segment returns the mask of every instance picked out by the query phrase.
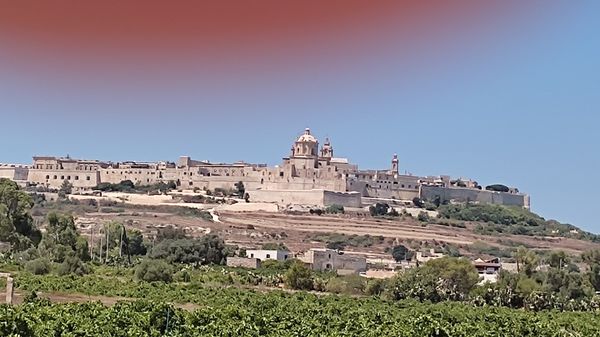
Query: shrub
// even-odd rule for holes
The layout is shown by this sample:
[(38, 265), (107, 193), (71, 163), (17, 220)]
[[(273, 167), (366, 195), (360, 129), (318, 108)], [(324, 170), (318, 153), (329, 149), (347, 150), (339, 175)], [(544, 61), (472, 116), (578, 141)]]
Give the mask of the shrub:
[(365, 286), (366, 286), (364, 278), (358, 275), (347, 275), (349, 276), (337, 277), (331, 278), (327, 283), (325, 287), (326, 291), (331, 293), (351, 295), (359, 295), (364, 293)]
[(343, 206), (338, 204), (333, 204), (326, 207), (325, 212), (331, 214), (343, 214), (345, 211)]
[(89, 268), (77, 257), (72, 256), (65, 258), (64, 262), (60, 264), (57, 271), (60, 276), (71, 274), (79, 275), (80, 276), (89, 273)]
[(312, 271), (305, 266), (302, 262), (298, 261), (294, 261), (292, 265), (284, 275), (285, 285), (291, 289), (304, 290), (313, 290), (313, 278)]
[(364, 291), (367, 295), (376, 296), (380, 295), (385, 291), (386, 287), (386, 281), (383, 279), (369, 279), (367, 283)]
[(369, 211), (372, 217), (373, 216), (382, 216), (387, 215), (389, 209), (389, 205), (385, 203), (376, 203), (376, 204), (369, 207)]
[(160, 260), (144, 259), (136, 268), (135, 273), (135, 277), (137, 280), (149, 282), (161, 281), (164, 282), (171, 282), (173, 275), (173, 271), (171, 265), (170, 265), (164, 261)]
[(418, 214), (417, 219), (419, 221), (423, 222), (427, 222), (431, 219), (430, 218), (427, 212), (422, 211)]
[(30, 261), (25, 264), (25, 270), (35, 275), (43, 275), (48, 274), (51, 270), (51, 261), (46, 258), (40, 258)]

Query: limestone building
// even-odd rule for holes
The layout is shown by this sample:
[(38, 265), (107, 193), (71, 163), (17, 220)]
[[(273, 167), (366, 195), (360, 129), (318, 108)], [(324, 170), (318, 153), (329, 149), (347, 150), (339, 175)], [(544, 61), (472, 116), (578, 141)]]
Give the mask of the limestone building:
[(399, 157), (394, 153), (388, 169), (380, 170), (361, 170), (347, 159), (334, 156), (334, 147), (328, 138), (321, 146), (308, 127), (293, 143), (288, 156), (283, 158), (281, 164), (270, 168), (264, 164), (254, 164), (241, 161), (233, 163), (214, 163), (194, 160), (187, 156), (181, 156), (177, 162), (104, 162), (96, 160), (78, 160), (66, 157), (35, 156), (31, 166), (22, 168), (0, 167), (0, 174), (8, 176), (15, 180), (22, 179), (30, 184), (58, 190), (65, 180), (71, 183), (75, 190), (89, 190), (102, 183), (118, 183), (127, 179), (141, 186), (172, 181), (181, 189), (233, 189), (235, 184), (242, 181), (252, 201), (275, 202), (285, 204), (301, 203), (320, 206), (337, 203), (350, 207), (360, 207), (362, 198), (405, 200), (409, 201), (416, 197), (431, 199), (438, 197), (445, 200), (486, 202), (529, 207), (529, 197), (515, 189), (508, 192), (498, 192), (484, 191), (471, 180), (451, 180), (449, 176), (423, 177), (400, 173)]

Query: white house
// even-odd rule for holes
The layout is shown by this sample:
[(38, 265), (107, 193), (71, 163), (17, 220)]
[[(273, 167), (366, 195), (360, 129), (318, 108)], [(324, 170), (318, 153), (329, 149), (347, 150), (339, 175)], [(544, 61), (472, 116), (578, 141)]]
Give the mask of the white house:
[(251, 258), (256, 258), (262, 261), (272, 259), (272, 260), (283, 261), (293, 258), (293, 254), (291, 252), (284, 250), (246, 250), (246, 257)]

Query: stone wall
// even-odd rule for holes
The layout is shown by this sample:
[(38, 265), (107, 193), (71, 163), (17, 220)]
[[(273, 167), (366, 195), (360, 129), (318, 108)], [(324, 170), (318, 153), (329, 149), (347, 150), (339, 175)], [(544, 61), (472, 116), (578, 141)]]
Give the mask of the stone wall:
[(324, 191), (323, 202), (324, 206), (327, 206), (335, 204), (344, 206), (345, 207), (349, 207), (358, 208), (362, 207), (362, 198), (360, 193), (356, 192), (344, 192)]
[(98, 185), (100, 178), (98, 171), (67, 170), (46, 170), (30, 169), (28, 176), (28, 182), (42, 185), (47, 187), (56, 189), (60, 188), (64, 181), (65, 180), (69, 181), (75, 189), (76, 188), (88, 189)]
[(292, 204), (309, 205), (321, 207), (336, 204), (346, 207), (361, 207), (361, 197), (360, 193), (354, 192), (349, 193), (320, 190), (314, 189), (316, 190), (263, 190), (247, 191), (250, 197), (250, 201), (255, 202), (269, 202), (286, 205)]
[(227, 266), (232, 267), (241, 267), (246, 268), (255, 269), (259, 268), (261, 264), (260, 260), (256, 258), (234, 257), (227, 257), (226, 262)]
[(347, 254), (348, 253), (340, 253), (334, 250), (328, 249), (311, 249), (303, 256), (298, 259), (310, 265), (313, 270), (320, 271), (332, 270), (344, 274), (361, 272), (366, 271), (367, 266), (366, 263), (366, 258), (363, 256)]
[(454, 187), (447, 187), (425, 186), (421, 186), (421, 198), (429, 200), (434, 200), (438, 195), (442, 201), (469, 202), (474, 202), (496, 204), (510, 206), (518, 206), (528, 208), (530, 207), (529, 196), (524, 194), (517, 194), (502, 192), (498, 192), (483, 190)]
[(7, 165), (0, 165), (0, 178), (5, 178), (16, 181), (24, 181), (28, 179), (29, 168), (25, 166)]

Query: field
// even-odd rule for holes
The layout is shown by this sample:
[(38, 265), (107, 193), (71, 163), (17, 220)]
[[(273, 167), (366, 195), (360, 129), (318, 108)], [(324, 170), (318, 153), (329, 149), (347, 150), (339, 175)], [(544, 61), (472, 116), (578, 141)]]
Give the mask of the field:
[[(88, 336), (261, 336), (458, 336), (597, 336), (600, 332), (600, 324), (596, 313), (562, 312), (545, 311), (539, 312), (493, 307), (478, 307), (457, 303), (424, 304), (415, 302), (388, 302), (378, 298), (310, 294), (305, 292), (291, 293), (278, 290), (268, 291), (232, 286), (211, 286), (209, 282), (172, 284), (133, 282), (125, 275), (84, 276), (80, 277), (35, 276), (20, 273), (16, 283), (24, 294), (33, 289), (42, 293), (55, 292), (52, 296), (68, 303), (52, 303), (41, 298), (27, 298), (25, 303), (14, 306), (0, 306), (0, 322), (11, 322), (0, 324), (0, 336), (47, 336), (51, 335)], [(64, 292), (59, 296), (55, 291)]]

